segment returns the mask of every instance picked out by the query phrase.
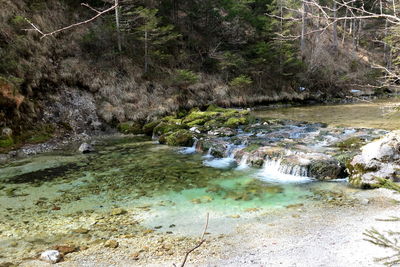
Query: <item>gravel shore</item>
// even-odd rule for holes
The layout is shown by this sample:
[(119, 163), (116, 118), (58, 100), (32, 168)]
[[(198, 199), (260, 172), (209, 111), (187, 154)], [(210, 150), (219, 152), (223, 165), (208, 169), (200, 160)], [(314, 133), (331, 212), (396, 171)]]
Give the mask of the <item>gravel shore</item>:
[[(373, 228), (382, 231), (389, 230), (400, 231), (400, 223), (378, 220), (400, 215), (400, 195), (384, 189), (379, 190), (358, 192), (354, 197), (357, 201), (343, 202), (339, 205), (324, 202), (290, 206), (284, 209), (268, 212), (251, 212), (251, 216), (242, 216), (226, 220), (237, 220), (235, 229), (229, 234), (222, 234), (212, 231), (213, 218), (211, 213), (210, 224), (210, 233), (206, 235), (207, 242), (191, 254), (186, 266), (339, 266), (383, 266), (374, 260), (378, 257), (390, 256), (392, 251), (378, 247), (365, 240), (364, 231)], [(186, 251), (194, 246), (197, 241), (195, 236), (179, 236), (156, 231), (138, 236), (123, 236), (117, 239), (119, 246), (115, 248), (104, 247), (104, 243), (100, 242), (84, 250), (66, 255), (63, 261), (53, 266), (84, 267), (121, 266), (172, 266), (181, 262)], [(26, 260), (19, 266), (47, 266), (46, 263), (36, 260)], [(199, 222), (199, 234), (203, 227), (203, 222)]]

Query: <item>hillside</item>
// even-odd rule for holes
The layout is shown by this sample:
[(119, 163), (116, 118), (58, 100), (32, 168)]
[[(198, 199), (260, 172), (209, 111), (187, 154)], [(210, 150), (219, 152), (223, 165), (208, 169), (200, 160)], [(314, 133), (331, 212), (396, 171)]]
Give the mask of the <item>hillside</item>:
[[(94, 132), (104, 130), (107, 125), (115, 126), (119, 122), (131, 120), (146, 120), (179, 110), (206, 106), (212, 103), (223, 106), (246, 106), (271, 103), (311, 100), (322, 102), (343, 98), (349, 90), (367, 84), (377, 84), (381, 71), (370, 68), (369, 57), (382, 58), (382, 47), (366, 43), (354, 52), (351, 39), (344, 38), (337, 51), (331, 48), (331, 29), (306, 38), (306, 51), (301, 52), (299, 39), (285, 40), (277, 39), (277, 32), (300, 32), (299, 26), (292, 23), (283, 23), (265, 14), (277, 12), (278, 8), (276, 1), (266, 0), (238, 1), (121, 1), (120, 34), (121, 50), (118, 49), (118, 36), (113, 12), (102, 16), (93, 22), (43, 39), (29, 24), (27, 19), (46, 32), (92, 17), (93, 11), (80, 5), (80, 0), (49, 1), (5, 0), (0, 3), (0, 127), (12, 128), (16, 139), (27, 140), (27, 136), (38, 135), (39, 141), (55, 134)], [(100, 10), (110, 7), (110, 3), (93, 0), (87, 4)], [(312, 20), (307, 23), (311, 29), (316, 22)], [(370, 38), (365, 30), (364, 38)]]

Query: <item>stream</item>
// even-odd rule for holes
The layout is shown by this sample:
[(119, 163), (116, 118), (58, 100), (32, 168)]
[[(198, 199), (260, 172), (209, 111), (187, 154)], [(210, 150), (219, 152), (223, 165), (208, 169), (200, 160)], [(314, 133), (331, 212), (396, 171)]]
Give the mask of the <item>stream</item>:
[[(354, 200), (351, 196), (360, 190), (348, 186), (345, 177), (327, 181), (315, 179), (304, 161), (323, 155), (341, 156), (343, 151), (337, 144), (354, 137), (368, 142), (400, 127), (399, 115), (387, 111), (399, 101), (394, 99), (379, 102), (334, 106), (318, 106), (263, 110), (254, 112), (257, 117), (274, 118), (285, 120), (275, 124), (259, 124), (232, 137), (222, 137), (217, 139), (225, 148), (223, 157), (214, 157), (212, 148), (204, 152), (199, 151), (200, 141), (189, 148), (169, 147), (143, 136), (119, 136), (98, 138), (92, 142), (97, 152), (82, 155), (74, 148), (47, 153), (11, 161), (0, 166), (0, 261), (19, 261), (25, 258), (35, 257), (37, 253), (56, 245), (73, 243), (78, 246), (89, 246), (94, 243), (123, 235), (127, 236), (155, 232), (186, 236), (196, 236), (199, 232), (199, 222), (203, 222), (207, 212), (212, 219), (208, 231), (214, 234), (229, 234), (243, 220), (279, 209), (302, 206), (317, 202), (339, 205), (351, 205)], [(280, 149), (279, 157), (271, 157), (257, 167), (250, 163), (251, 156), (246, 149), (255, 144)]]

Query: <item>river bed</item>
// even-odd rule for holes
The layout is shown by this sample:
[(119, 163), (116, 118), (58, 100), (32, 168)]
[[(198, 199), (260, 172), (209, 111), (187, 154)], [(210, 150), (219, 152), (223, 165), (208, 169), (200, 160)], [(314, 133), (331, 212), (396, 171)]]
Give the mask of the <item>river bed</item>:
[[(348, 186), (346, 180), (318, 181), (298, 171), (281, 173), (279, 168), (267, 164), (262, 168), (254, 168), (239, 160), (237, 164), (233, 154), (224, 158), (213, 158), (209, 154), (196, 152), (196, 145), (192, 148), (178, 148), (161, 145), (147, 137), (127, 137), (119, 136), (92, 140), (97, 152), (88, 154), (79, 154), (74, 147), (69, 150), (57, 151), (12, 161), (0, 166), (0, 262), (13, 262), (17, 263), (36, 258), (40, 252), (58, 245), (68, 244), (82, 251), (111, 239), (126, 238), (134, 240), (138, 237), (148, 239), (166, 235), (181, 240), (198, 236), (207, 213), (211, 215), (208, 231), (214, 237), (234, 234), (239, 226), (275, 213), (293, 215), (293, 209), (300, 214), (311, 207), (356, 207), (366, 202), (364, 192)], [(270, 131), (275, 137), (284, 134), (283, 142), (293, 140), (324, 153), (331, 153), (332, 147), (323, 139), (314, 139), (314, 132), (324, 132), (324, 137), (340, 139), (342, 135), (348, 138), (350, 134), (369, 134), (375, 137), (383, 135), (386, 131), (349, 128), (337, 129), (284, 125), (277, 132)], [(330, 123), (340, 126), (334, 122), (339, 119), (327, 120), (328, 115), (340, 109), (342, 116), (347, 112), (373, 117), (373, 113), (363, 114), (365, 104), (356, 104), (351, 112), (346, 106), (330, 106), (314, 107), (261, 111), (254, 113), (259, 117), (272, 117)], [(369, 119), (362, 127), (372, 128), (378, 125), (385, 129), (391, 129), (396, 116), (378, 124), (382, 114), (376, 113), (377, 119)], [(363, 119), (352, 117), (349, 121), (341, 120), (344, 126), (352, 125)], [(178, 250), (171, 254), (166, 252), (169, 257), (177, 257)], [(258, 134), (257, 138), (266, 138), (266, 135)], [(147, 262), (155, 255), (149, 254)], [(295, 131), (288, 134), (288, 127)], [(139, 261), (138, 265), (145, 264)]]

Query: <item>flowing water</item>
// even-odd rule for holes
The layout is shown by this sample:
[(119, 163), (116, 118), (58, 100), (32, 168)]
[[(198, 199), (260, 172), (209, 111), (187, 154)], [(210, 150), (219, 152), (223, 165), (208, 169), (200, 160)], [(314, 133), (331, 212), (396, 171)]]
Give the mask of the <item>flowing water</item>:
[(400, 129), (400, 112), (396, 112), (396, 108), (400, 107), (400, 98), (391, 98), (372, 101), (366, 101), (354, 104), (340, 105), (321, 105), (297, 107), (281, 108), (255, 111), (254, 114), (258, 117), (271, 118), (290, 119), (299, 121), (316, 122), (320, 122), (339, 127), (348, 127), (375, 128), (391, 130)]
[[(270, 212), (290, 206), (334, 199), (344, 199), (358, 190), (347, 187), (345, 179), (328, 182), (317, 182), (308, 176), (308, 170), (300, 166), (286, 166), (278, 159), (266, 160), (261, 168), (248, 167), (248, 153), (237, 159), (234, 154), (247, 145), (241, 144), (228, 144), (225, 158), (215, 158), (209, 153), (196, 153), (197, 140), (192, 148), (177, 148), (160, 145), (144, 137), (115, 137), (96, 141), (96, 153), (80, 154), (74, 149), (49, 153), (13, 161), (0, 166), (0, 260), (17, 260), (26, 257), (34, 257), (40, 251), (57, 244), (72, 243), (85, 245), (117, 236), (146, 233), (154, 230), (171, 234), (194, 235), (198, 233), (198, 226), (204, 219), (206, 213), (210, 213), (212, 219), (209, 231), (215, 233), (229, 233), (241, 219)], [(308, 145), (317, 151), (329, 152), (328, 140), (337, 138), (327, 134), (322, 141), (315, 136), (320, 130), (299, 125), (290, 125), (264, 133), (253, 133), (255, 138), (272, 140), (284, 134), (285, 142), (306, 137)], [(287, 116), (311, 121), (317, 107), (289, 109), (257, 112), (258, 116), (278, 117)], [(344, 136), (358, 132), (351, 128), (338, 131)], [(327, 105), (318, 110), (329, 113)], [(362, 112), (364, 105), (353, 105)], [(372, 126), (376, 120), (370, 120)], [(351, 117), (350, 125), (355, 119)], [(246, 139), (249, 135), (242, 134)]]

